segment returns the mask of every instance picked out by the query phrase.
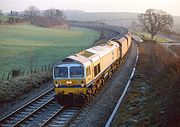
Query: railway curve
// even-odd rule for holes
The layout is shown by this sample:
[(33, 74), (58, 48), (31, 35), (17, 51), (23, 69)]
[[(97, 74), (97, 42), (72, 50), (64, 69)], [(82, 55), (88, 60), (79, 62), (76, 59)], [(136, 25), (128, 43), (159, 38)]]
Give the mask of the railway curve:
[[(33, 114), (36, 117), (38, 117), (38, 112), (42, 110), (42, 111), (47, 109), (43, 109), (39, 110), (40, 107), (45, 107), (43, 106), (36, 107), (37, 111), (37, 115), (36, 113), (35, 115), (36, 109), (35, 112), (31, 109), (32, 111), (30, 115), (25, 116), (22, 115), (26, 114), (25, 115), (28, 113), (24, 111), (30, 109), (26, 108), (28, 109), (23, 109), (26, 106), (30, 105), (30, 103), (27, 104), (20, 107), (22, 108), (20, 108), (3, 118), (0, 121), (1, 126), (5, 126), (8, 125), (12, 126), (27, 125), (23, 123), (25, 122), (23, 121), (32, 121), (33, 117)], [(120, 38), (124, 36), (124, 35), (128, 33), (128, 30), (125, 28), (119, 26), (115, 26), (103, 24), (88, 23), (80, 22), (70, 22), (70, 25), (73, 27), (82, 27), (90, 29), (101, 30), (105, 30), (109, 32), (110, 34), (109, 38), (106, 39), (111, 39), (118, 36)], [(52, 101), (52, 99), (48, 100), (47, 98), (46, 103), (44, 100), (44, 106), (47, 103)], [(51, 119), (49, 118), (47, 123), (49, 123), (49, 121), (53, 121), (53, 117), (52, 115)], [(46, 123), (41, 123), (40, 127), (46, 125)], [(60, 108), (58, 108), (57, 109), (60, 113)], [(17, 121), (12, 121), (10, 120), (14, 119)], [(54, 103), (50, 104), (48, 105), (52, 105), (55, 103), (53, 102)], [(17, 112), (19, 112), (19, 117), (17, 113)], [(24, 117), (25, 118), (20, 118), (21, 116)], [(12, 122), (10, 125), (9, 122)], [(20, 110), (24, 110), (22, 111)], [(68, 124), (70, 124), (69, 122)], [(31, 123), (30, 125), (32, 125)], [(33, 100), (32, 101), (33, 103)]]
[[(92, 29), (98, 30), (96, 29), (106, 30), (110, 32), (115, 33), (114, 35), (119, 37), (120, 38), (127, 34), (128, 33), (128, 29), (120, 26), (109, 25), (102, 23), (95, 23), (81, 22), (73, 21), (69, 21), (70, 26), (75, 27), (82, 27)], [(111, 39), (110, 37), (109, 39)]]

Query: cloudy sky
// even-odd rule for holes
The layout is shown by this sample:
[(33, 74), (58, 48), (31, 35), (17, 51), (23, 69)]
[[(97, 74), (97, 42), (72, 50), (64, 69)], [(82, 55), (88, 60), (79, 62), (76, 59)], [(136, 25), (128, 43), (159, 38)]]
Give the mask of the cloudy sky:
[(8, 12), (11, 10), (21, 11), (26, 9), (27, 8), (31, 5), (33, 5), (42, 10), (49, 8), (57, 8), (63, 10), (82, 10), (88, 12), (139, 12), (139, 13), (143, 12), (147, 9), (151, 8), (160, 9), (165, 11), (171, 14), (176, 16), (180, 16), (180, 0), (0, 0), (0, 9), (4, 11), (2, 12)]

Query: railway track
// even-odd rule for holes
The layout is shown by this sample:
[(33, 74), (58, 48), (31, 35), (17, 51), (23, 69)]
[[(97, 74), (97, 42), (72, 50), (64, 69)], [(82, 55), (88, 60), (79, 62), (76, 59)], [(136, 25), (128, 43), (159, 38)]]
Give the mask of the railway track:
[(0, 120), (0, 126), (16, 126), (27, 120), (28, 118), (37, 112), (43, 107), (44, 107), (50, 103), (52, 103), (54, 101), (53, 96), (54, 98), (53, 88), (51, 88), (51, 89), (45, 92), (28, 103), (24, 105), (18, 109), (8, 115)]
[(71, 120), (75, 117), (79, 110), (79, 108), (66, 108), (62, 106), (59, 105), (54, 99), (54, 91), (52, 87), (51, 89), (47, 91), (41, 95), (21, 107), (7, 116), (1, 119), (0, 122), (0, 126), (3, 127), (17, 127), (22, 126), (27, 127), (38, 126), (42, 127), (49, 126), (55, 127), (53, 126), (64, 126), (68, 125)]
[(53, 115), (48, 119), (45, 121), (44, 122), (44, 123), (39, 126), (42, 127), (47, 127), (45, 126), (52, 127), (63, 127), (69, 125), (77, 115), (79, 112), (80, 108), (75, 107), (67, 108), (67, 109), (63, 107), (61, 108), (54, 113), (54, 115)]
[(0, 120), (0, 126), (5, 127), (17, 127), (22, 126), (27, 127), (38, 126), (43, 127), (47, 126), (58, 127), (70, 125), (70, 124), (77, 115), (78, 114), (80, 109), (76, 107), (66, 108), (62, 106), (59, 105), (54, 99), (54, 91), (52, 87), (51, 89), (39, 96), (23, 106), (18, 109)]

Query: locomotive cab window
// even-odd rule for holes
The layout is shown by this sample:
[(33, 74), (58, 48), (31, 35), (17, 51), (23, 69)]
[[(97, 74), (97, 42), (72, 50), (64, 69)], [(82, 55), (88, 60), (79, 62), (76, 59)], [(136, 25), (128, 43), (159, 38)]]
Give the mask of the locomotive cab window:
[(84, 68), (80, 66), (75, 66), (77, 67), (70, 67), (70, 77), (73, 78), (83, 78), (84, 76)]
[(86, 76), (89, 77), (87, 76), (91, 75), (90, 67), (89, 67), (87, 68), (86, 69)]
[(100, 64), (99, 64), (95, 66), (94, 69), (94, 76), (98, 75), (99, 74), (101, 70), (100, 69)]
[(66, 67), (56, 67), (54, 71), (54, 74), (55, 78), (67, 78), (68, 76), (68, 68)]

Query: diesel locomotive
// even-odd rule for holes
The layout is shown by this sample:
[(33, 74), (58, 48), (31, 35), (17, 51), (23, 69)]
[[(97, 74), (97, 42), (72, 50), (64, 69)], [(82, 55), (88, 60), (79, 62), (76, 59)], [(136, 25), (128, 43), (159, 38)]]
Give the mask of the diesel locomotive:
[(108, 77), (111, 77), (113, 73), (120, 64), (123, 58), (127, 52), (131, 45), (131, 33), (127, 33), (125, 36), (121, 37), (116, 37), (110, 40), (105, 43), (95, 46), (80, 52), (74, 55), (71, 55), (67, 57), (63, 60), (54, 65), (53, 70), (53, 80), (55, 92), (56, 93), (55, 98), (58, 102), (59, 103), (63, 105), (82, 105), (85, 101), (89, 99), (91, 95), (95, 94), (99, 89), (99, 88), (103, 86), (105, 81)]

